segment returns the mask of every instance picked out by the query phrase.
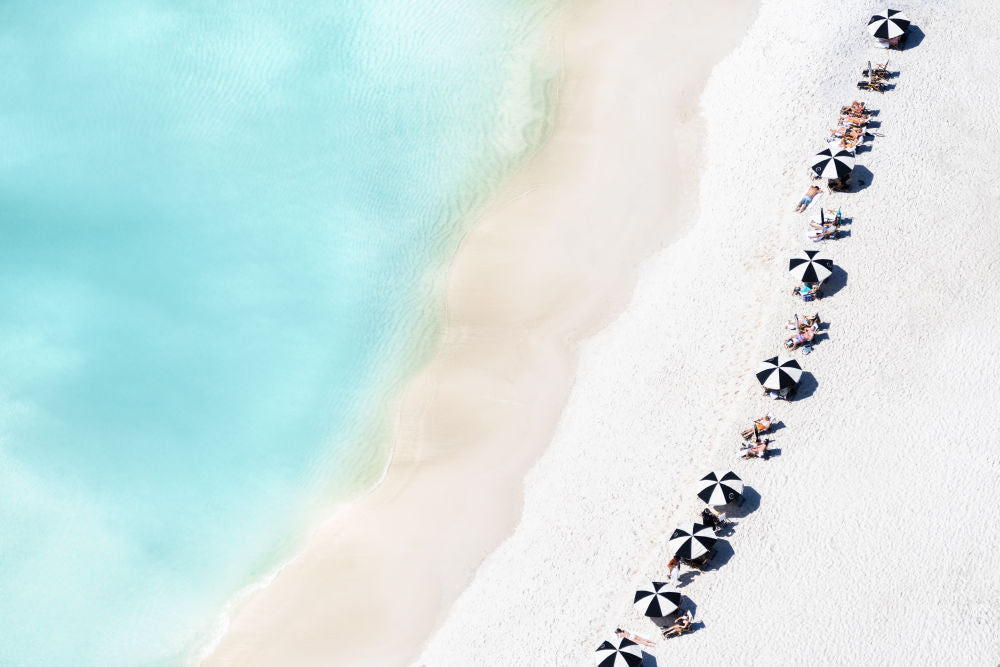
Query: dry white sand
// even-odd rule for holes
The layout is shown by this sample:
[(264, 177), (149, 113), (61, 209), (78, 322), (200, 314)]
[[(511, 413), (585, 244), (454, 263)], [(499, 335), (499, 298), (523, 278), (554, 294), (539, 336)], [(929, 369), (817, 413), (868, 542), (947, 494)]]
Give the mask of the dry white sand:
[[(1000, 531), (993, 515), (1000, 486), (998, 300), (993, 271), (1000, 267), (1000, 138), (999, 3), (911, 0), (903, 5), (918, 28), (905, 52), (873, 50), (863, 25), (876, 6), (859, 0), (767, 0), (743, 45), (717, 67), (702, 100), (709, 135), (697, 222), (687, 235), (644, 264), (632, 303), (620, 318), (584, 345), (574, 388), (549, 448), (528, 476), (523, 518), (512, 536), (486, 560), (418, 661), (432, 667), (483, 665), (593, 665), (593, 650), (618, 624), (655, 638), (654, 627), (631, 608), (633, 590), (645, 581), (665, 579), (668, 534), (701, 510), (691, 484), (709, 470), (732, 466), (752, 488), (737, 524), (710, 571), (681, 577), (699, 626), (694, 633), (661, 642), (654, 652), (659, 665), (996, 664), (1000, 657)], [(807, 372), (799, 399), (789, 404), (762, 399), (752, 373), (758, 361), (779, 351), (783, 321), (806, 308), (788, 294), (787, 257), (809, 246), (805, 217), (789, 211), (808, 185), (805, 161), (820, 148), (841, 104), (863, 98), (878, 110), (879, 136), (858, 157), (861, 191), (825, 197), (851, 220), (849, 237), (823, 244), (837, 264), (829, 295), (816, 307), (830, 327), (811, 355), (797, 355)], [(780, 455), (767, 461), (737, 461), (737, 430), (767, 410), (785, 423), (774, 435)], [(883, 57), (901, 73), (886, 96), (855, 91), (864, 61)]]
[(407, 390), (396, 419), (395, 455), (385, 480), (374, 492), (319, 527), (297, 558), (239, 608), (220, 644), (205, 662), (214, 665), (400, 665), (413, 658), (473, 576), (479, 563), (513, 530), (520, 516), (524, 475), (549, 442), (573, 380), (578, 341), (611, 321), (627, 304), (640, 261), (675, 237), (695, 211), (702, 125), (696, 102), (713, 66), (737, 43), (752, 19), (753, 0), (726, 0), (706, 8), (686, 0), (638, 0), (625, 7), (614, 0), (593, 0), (568, 6), (551, 33), (562, 74), (554, 135), (534, 161), (514, 179), (465, 240), (447, 280), (448, 321), (440, 352)]

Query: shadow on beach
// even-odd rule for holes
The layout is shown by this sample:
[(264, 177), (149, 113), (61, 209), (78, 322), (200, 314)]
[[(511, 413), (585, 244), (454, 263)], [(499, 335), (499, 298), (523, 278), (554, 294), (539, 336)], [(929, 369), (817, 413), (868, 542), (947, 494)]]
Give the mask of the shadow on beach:
[(823, 298), (824, 300), (833, 296), (846, 286), (848, 279), (848, 274), (843, 268), (838, 265), (834, 265), (832, 269), (831, 275), (823, 285)]
[(871, 185), (874, 176), (871, 171), (862, 165), (856, 165), (852, 171), (849, 192), (856, 193), (866, 189)]
[(744, 485), (743, 494), (743, 503), (740, 505), (733, 505), (731, 510), (726, 512), (727, 517), (731, 519), (742, 519), (758, 509), (760, 505), (761, 495), (752, 487)]
[[(808, 372), (803, 372), (793, 400), (797, 401), (811, 397), (819, 385), (813, 374)], [(772, 457), (777, 454), (775, 450), (768, 450)]]
[(906, 51), (918, 47), (926, 35), (918, 26), (911, 24), (905, 41), (901, 46), (903, 47), (899, 50)]
[(715, 552), (709, 563), (704, 569), (706, 571), (715, 571), (720, 569), (727, 564), (735, 553), (729, 541), (727, 540), (719, 540), (715, 546)]

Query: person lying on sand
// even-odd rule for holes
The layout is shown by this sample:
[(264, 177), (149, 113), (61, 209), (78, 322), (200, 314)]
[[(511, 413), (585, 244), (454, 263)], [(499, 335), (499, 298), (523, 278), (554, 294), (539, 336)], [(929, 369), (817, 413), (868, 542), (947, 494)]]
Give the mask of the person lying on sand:
[(625, 638), (649, 648), (653, 648), (657, 645), (653, 641), (620, 628), (616, 628), (615, 635), (620, 638)]
[(800, 213), (804, 211), (813, 200), (815, 196), (821, 192), (821, 188), (814, 186), (810, 186), (806, 193), (795, 207), (794, 211)]

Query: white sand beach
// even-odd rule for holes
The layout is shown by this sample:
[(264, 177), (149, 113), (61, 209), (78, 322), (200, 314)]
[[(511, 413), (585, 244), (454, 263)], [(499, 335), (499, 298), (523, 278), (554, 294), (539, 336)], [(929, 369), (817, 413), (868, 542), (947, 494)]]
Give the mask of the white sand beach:
[[(570, 12), (558, 28), (566, 67), (553, 139), (468, 235), (448, 279), (448, 327), (440, 355), (416, 378), (399, 411), (395, 456), (385, 482), (350, 510), (320, 527), (298, 558), (240, 608), (207, 665), (381, 665), (592, 665), (594, 649), (617, 625), (656, 638), (655, 627), (631, 606), (636, 586), (666, 577), (669, 533), (702, 510), (691, 486), (710, 469), (732, 468), (747, 481), (747, 500), (709, 570), (680, 578), (697, 623), (694, 633), (658, 643), (652, 664), (994, 664), (1000, 654), (1000, 531), (990, 519), (991, 500), (1000, 487), (996, 434), (1000, 352), (991, 344), (999, 310), (990, 272), (1000, 262), (997, 77), (998, 5), (914, 0), (903, 6), (916, 26), (905, 51), (876, 51), (863, 27), (876, 7), (858, 0), (731, 2), (735, 17), (702, 20), (716, 29), (675, 38), (671, 28), (706, 10), (681, 3), (595, 1)], [(780, 351), (783, 321), (808, 309), (789, 294), (788, 257), (809, 247), (807, 220), (818, 205), (843, 208), (846, 237), (820, 244), (837, 263), (826, 298), (813, 307), (830, 326), (811, 354), (794, 353), (807, 372), (796, 401), (764, 400), (752, 374), (759, 361)], [(806, 160), (821, 148), (841, 106), (856, 98), (878, 109), (879, 134), (858, 157), (855, 192), (823, 196), (806, 215), (790, 211), (809, 184)], [(783, 423), (773, 436), (780, 454), (767, 461), (737, 461), (738, 431), (766, 411)], [(865, 61), (887, 58), (899, 75), (885, 96), (854, 89)], [(697, 106), (703, 81), (717, 60), (736, 47), (714, 70)]]
[[(1000, 353), (993, 343), (999, 310), (991, 272), (1000, 260), (997, 105), (1000, 89), (995, 54), (1000, 6), (992, 3), (911, 1), (903, 6), (916, 26), (905, 51), (874, 51), (864, 30), (871, 3), (765, 0), (748, 37), (715, 71), (701, 102), (707, 120), (708, 154), (696, 224), (685, 236), (644, 264), (633, 300), (624, 315), (585, 344), (570, 399), (548, 450), (528, 476), (524, 513), (514, 534), (486, 560), (418, 661), (429, 666), (556, 664), (592, 666), (595, 647), (618, 625), (656, 638), (655, 627), (632, 609), (632, 592), (645, 581), (666, 579), (668, 534), (701, 509), (691, 484), (711, 469), (732, 467), (752, 489), (710, 571), (682, 575), (682, 591), (695, 609), (695, 632), (658, 643), (653, 664), (809, 665), (814, 664), (996, 664), (1000, 650), (1000, 531), (990, 516), (1000, 480), (997, 446)], [(821, 204), (844, 209), (850, 235), (821, 245), (837, 262), (829, 295), (815, 306), (830, 327), (811, 355), (795, 354), (807, 372), (798, 400), (788, 403), (763, 400), (752, 373), (758, 361), (779, 351), (783, 321), (807, 309), (788, 293), (787, 259), (791, 253), (808, 247), (806, 217), (790, 211), (808, 185), (805, 160), (821, 148), (842, 104), (861, 98), (878, 110), (879, 136), (858, 154), (857, 191), (825, 197)], [(767, 410), (785, 425), (773, 434), (781, 454), (766, 461), (737, 461), (738, 430)], [(885, 56), (899, 75), (885, 96), (854, 89), (865, 61)]]

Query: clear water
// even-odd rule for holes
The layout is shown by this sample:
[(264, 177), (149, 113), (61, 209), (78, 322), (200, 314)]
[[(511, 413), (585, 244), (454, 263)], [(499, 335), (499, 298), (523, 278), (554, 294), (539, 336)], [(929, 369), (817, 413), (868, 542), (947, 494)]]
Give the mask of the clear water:
[(497, 0), (344, 0), (329, 2), (95, 0), (81, 2), (7, 0), (0, 5), (0, 434), (0, 665), (125, 665), (181, 663), (206, 639), (227, 599), (274, 565), (314, 496), (370, 484), (384, 466), (385, 452), (363, 437), (362, 416), (376, 414), (399, 371), (419, 357), (433, 337), (435, 308), (425, 276), (446, 261), (460, 235), (462, 220), (545, 131), (547, 74), (535, 65), (533, 35), (553, 2)]

